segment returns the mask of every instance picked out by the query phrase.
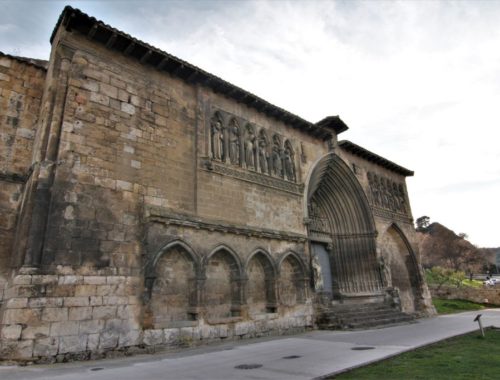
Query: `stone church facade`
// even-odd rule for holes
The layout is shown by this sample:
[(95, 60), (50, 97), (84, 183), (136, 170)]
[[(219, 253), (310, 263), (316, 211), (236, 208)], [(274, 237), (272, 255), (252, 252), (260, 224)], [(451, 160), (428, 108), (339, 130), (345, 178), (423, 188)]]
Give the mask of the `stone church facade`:
[(348, 128), (340, 118), (333, 115), (313, 124), (192, 65), (155, 48), (68, 6), (62, 13), (51, 38), (52, 50), (48, 63), (0, 54), (0, 211), (0, 358), (32, 361), (95, 357), (111, 350), (151, 349), (189, 346), (212, 341), (298, 332), (316, 327), (319, 315), (340, 305), (385, 304), (409, 314), (424, 315), (433, 312), (414, 242), (415, 235), (405, 179), (414, 173), (347, 140), (337, 139)]

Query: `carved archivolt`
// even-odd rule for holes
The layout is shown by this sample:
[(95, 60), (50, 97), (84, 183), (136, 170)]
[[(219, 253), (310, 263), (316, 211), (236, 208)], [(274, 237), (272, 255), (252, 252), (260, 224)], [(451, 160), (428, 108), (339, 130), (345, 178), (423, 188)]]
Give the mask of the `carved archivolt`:
[(236, 117), (227, 114), (216, 110), (210, 118), (210, 159), (239, 167), (258, 173), (283, 179), (292, 182), (297, 182), (296, 167), (296, 155), (292, 142), (275, 133), (270, 135), (266, 129), (258, 127), (251, 123), (238, 121)]
[(389, 179), (373, 173), (368, 172), (367, 175), (370, 191), (370, 197), (373, 205), (395, 212), (406, 214), (408, 212), (407, 207), (406, 195), (403, 184), (394, 182)]

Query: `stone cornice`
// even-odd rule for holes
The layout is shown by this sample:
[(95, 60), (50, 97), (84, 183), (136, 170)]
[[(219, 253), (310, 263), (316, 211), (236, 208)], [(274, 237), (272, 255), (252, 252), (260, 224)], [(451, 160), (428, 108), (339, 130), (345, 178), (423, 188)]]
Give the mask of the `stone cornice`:
[(155, 222), (170, 225), (174, 225), (197, 229), (201, 229), (215, 232), (228, 233), (238, 235), (277, 240), (282, 240), (303, 243), (307, 241), (307, 236), (300, 234), (262, 228), (233, 224), (221, 221), (212, 220), (186, 215), (177, 214), (163, 208), (155, 206), (148, 206), (145, 212), (146, 222)]
[(374, 216), (384, 219), (389, 220), (399, 221), (410, 224), (413, 224), (413, 219), (407, 215), (405, 214), (396, 213), (391, 211), (380, 208), (372, 205), (372, 208)]
[(295, 183), (260, 173), (241, 169), (207, 159), (202, 161), (201, 168), (202, 170), (228, 176), (248, 182), (272, 188), (299, 196), (303, 196), (304, 185)]

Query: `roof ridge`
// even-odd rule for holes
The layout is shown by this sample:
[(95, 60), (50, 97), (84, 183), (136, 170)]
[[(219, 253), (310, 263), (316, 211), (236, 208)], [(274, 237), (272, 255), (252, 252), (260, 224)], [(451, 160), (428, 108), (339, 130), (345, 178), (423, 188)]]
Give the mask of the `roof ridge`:
[[(333, 123), (313, 123), (274, 104), (192, 64), (136, 38), (105, 23), (79, 10), (68, 5), (63, 10), (56, 24), (49, 41), (52, 43), (58, 30), (62, 25), (69, 30), (73, 28), (92, 39), (97, 33), (101, 33), (100, 44), (103, 39), (107, 39), (108, 49), (121, 50), (130, 56), (134, 55), (143, 63), (151, 64), (162, 70), (167, 71), (185, 81), (198, 82), (202, 85), (257, 110), (267, 115), (294, 127), (302, 129), (311, 134), (326, 139), (334, 132), (338, 134), (347, 129), (346, 125), (337, 117)], [(122, 39), (122, 45), (125, 41), (128, 46), (126, 50), (116, 47), (118, 38)], [(160, 68), (163, 61), (168, 62), (173, 62), (174, 67), (168, 67), (168, 63)], [(183, 71), (188, 71), (187, 77), (179, 74)], [(80, 24), (75, 20), (80, 17)], [(115, 42), (110, 42), (113, 37)]]
[(406, 176), (413, 176), (414, 172), (387, 159), (360, 146), (348, 140), (342, 140), (337, 144), (341, 147), (353, 154), (366, 159), (399, 174)]
[(47, 70), (47, 66), (42, 64), (41, 62), (45, 62), (48, 66), (48, 61), (33, 58), (16, 56), (9, 54), (0, 51), (0, 56), (2, 56), (10, 58), (22, 63), (41, 69), (45, 71)]

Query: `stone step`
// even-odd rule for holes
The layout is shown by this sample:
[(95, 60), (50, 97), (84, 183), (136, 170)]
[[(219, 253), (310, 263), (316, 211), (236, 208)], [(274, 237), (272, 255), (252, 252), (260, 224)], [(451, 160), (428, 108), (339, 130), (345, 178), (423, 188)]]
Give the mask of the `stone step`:
[(390, 318), (369, 322), (357, 322), (349, 323), (347, 326), (352, 329), (358, 329), (384, 326), (396, 324), (409, 323), (414, 322), (414, 318), (404, 318), (400, 317), (402, 318)]
[(378, 304), (350, 305), (334, 305), (329, 308), (323, 308), (318, 314), (317, 324), (320, 329), (354, 329), (378, 327), (394, 324), (409, 323), (415, 319), (412, 315), (406, 314), (386, 304), (376, 303)]
[(339, 318), (337, 319), (345, 323), (361, 323), (373, 321), (382, 321), (386, 319), (397, 318), (407, 319), (407, 317), (405, 316), (390, 314), (385, 314), (387, 315), (382, 315), (377, 317), (363, 316), (352, 318)]
[(333, 305), (327, 309), (339, 311), (341, 312), (346, 311), (359, 311), (378, 310), (393, 309), (392, 307), (386, 304), (382, 303), (368, 303), (370, 304), (358, 305)]
[(364, 316), (364, 315), (376, 317), (386, 315), (386, 314), (391, 315), (395, 313), (395, 309), (388, 309), (386, 310), (381, 310), (366, 312), (368, 311), (362, 312), (352, 311), (348, 312), (344, 312), (330, 311), (326, 313), (322, 313), (324, 314), (322, 315), (335, 317), (350, 318), (354, 318), (360, 316)]
[(387, 307), (368, 308), (356, 309), (358, 308), (340, 309), (334, 307), (324, 310), (318, 310), (319, 313), (324, 314), (348, 315), (365, 314), (374, 313), (393, 312), (396, 310), (395, 309), (387, 306)]

